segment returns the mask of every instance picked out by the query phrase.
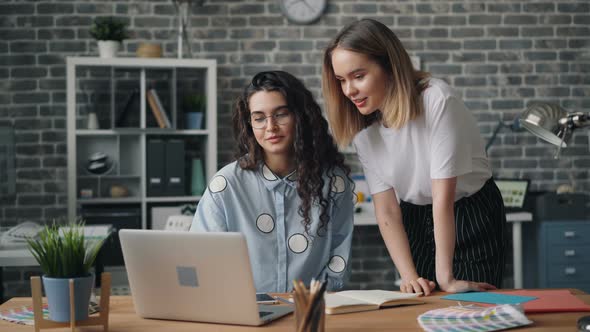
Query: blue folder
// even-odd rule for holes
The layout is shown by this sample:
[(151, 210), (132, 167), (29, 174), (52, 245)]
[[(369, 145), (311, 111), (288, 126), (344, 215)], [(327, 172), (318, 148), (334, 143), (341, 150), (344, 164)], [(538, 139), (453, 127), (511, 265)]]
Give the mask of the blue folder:
[(458, 301), (475, 302), (497, 304), (515, 304), (527, 302), (536, 299), (536, 297), (513, 295), (502, 294), (489, 292), (471, 292), (467, 293), (463, 293), (447, 295), (442, 297), (442, 299), (453, 300)]

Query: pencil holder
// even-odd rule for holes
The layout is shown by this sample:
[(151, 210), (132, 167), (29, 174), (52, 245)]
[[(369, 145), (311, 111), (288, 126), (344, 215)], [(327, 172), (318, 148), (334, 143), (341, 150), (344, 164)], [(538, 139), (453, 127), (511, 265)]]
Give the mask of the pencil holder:
[(325, 332), (325, 301), (322, 299), (314, 309), (310, 316), (309, 321), (306, 325), (305, 322), (305, 316), (306, 312), (297, 307), (296, 306), (295, 315), (296, 326), (295, 331), (300, 332)]
[(302, 283), (295, 286), (294, 290), (295, 312), (295, 332), (325, 332), (325, 299), (324, 301), (325, 284), (318, 283), (314, 285), (312, 281), (311, 289), (308, 291)]

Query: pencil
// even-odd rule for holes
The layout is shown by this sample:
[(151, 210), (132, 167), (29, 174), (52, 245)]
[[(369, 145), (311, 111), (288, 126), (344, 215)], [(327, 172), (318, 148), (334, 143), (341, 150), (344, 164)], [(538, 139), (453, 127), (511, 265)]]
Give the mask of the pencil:
[(327, 286), (327, 282), (323, 281), (321, 285), (318, 290), (312, 293), (311, 300), (310, 298), (311, 303), (306, 309), (303, 321), (304, 322), (300, 325), (299, 332), (304, 332), (307, 327), (310, 323), (311, 317), (317, 306), (320, 303)]

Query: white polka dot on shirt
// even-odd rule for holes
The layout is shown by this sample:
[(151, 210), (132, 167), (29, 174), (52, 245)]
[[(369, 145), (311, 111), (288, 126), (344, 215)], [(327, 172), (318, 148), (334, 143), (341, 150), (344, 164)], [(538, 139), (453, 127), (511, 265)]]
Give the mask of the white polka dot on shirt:
[(209, 190), (213, 193), (221, 192), (221, 191), (225, 190), (227, 186), (227, 182), (225, 178), (221, 175), (216, 175), (212, 180), (209, 185)]
[(295, 253), (301, 253), (305, 251), (307, 249), (308, 245), (308, 241), (306, 237), (302, 234), (298, 233), (293, 235), (288, 239), (288, 243), (289, 249)]
[(256, 225), (259, 230), (264, 233), (269, 233), (273, 231), (275, 227), (275, 224), (273, 219), (270, 215), (265, 213), (258, 216), (256, 221)]
[(335, 176), (332, 184), (332, 188), (331, 188), (333, 192), (340, 193), (344, 192), (345, 188), (345, 184), (344, 179), (340, 176)]
[(338, 273), (344, 271), (346, 267), (346, 263), (343, 257), (336, 255), (331, 257), (328, 267), (331, 271)]

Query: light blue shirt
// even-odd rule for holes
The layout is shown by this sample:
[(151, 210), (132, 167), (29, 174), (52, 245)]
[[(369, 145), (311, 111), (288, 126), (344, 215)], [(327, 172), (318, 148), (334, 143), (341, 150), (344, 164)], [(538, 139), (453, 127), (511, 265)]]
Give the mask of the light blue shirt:
[(314, 278), (320, 280), (327, 276), (329, 290), (337, 290), (341, 288), (350, 270), (349, 262), (353, 227), (353, 185), (340, 169), (331, 175), (335, 180), (329, 189), (329, 175), (324, 176), (324, 195), (329, 193), (332, 198), (329, 202), (328, 213), (330, 218), (327, 226), (322, 229), (322, 236), (318, 236), (320, 208), (317, 204), (313, 204), (310, 214), (311, 220), (309, 235), (305, 231), (299, 211), (300, 199), (296, 190), (296, 172), (282, 178), (276, 176), (266, 165), (262, 165), (255, 171), (241, 169), (236, 161), (220, 170), (213, 178), (198, 205), (191, 227), (191, 231), (204, 232), (242, 232), (246, 237), (253, 275), (257, 292), (291, 292), (293, 280), (301, 280), (307, 284)]

